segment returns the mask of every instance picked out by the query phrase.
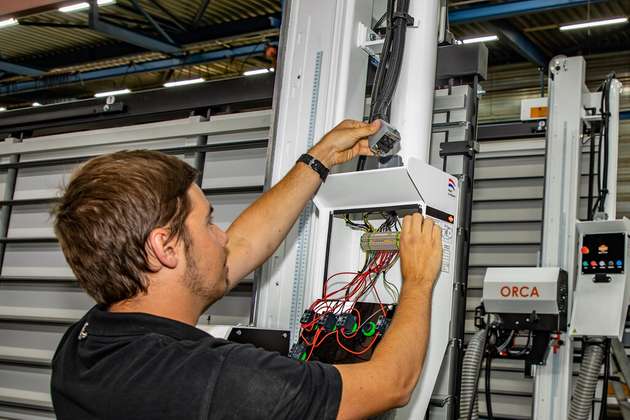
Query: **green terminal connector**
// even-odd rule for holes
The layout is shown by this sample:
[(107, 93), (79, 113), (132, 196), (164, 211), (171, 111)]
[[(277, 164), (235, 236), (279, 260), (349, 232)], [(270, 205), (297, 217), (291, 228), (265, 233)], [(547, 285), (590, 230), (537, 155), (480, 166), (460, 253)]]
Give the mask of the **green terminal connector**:
[(373, 336), (376, 332), (376, 323), (370, 321), (367, 326), (368, 327), (369, 327), (366, 331), (366, 327), (365, 325), (362, 329), (362, 332), (364, 336), (369, 337)]

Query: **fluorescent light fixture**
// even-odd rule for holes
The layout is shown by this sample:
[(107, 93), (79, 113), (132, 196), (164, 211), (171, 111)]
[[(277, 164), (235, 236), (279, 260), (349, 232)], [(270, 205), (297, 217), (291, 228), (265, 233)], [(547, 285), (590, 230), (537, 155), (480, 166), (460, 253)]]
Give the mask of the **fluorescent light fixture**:
[(579, 29), (609, 25), (616, 24), (624, 23), (628, 21), (628, 17), (619, 17), (621, 18), (616, 18), (601, 20), (590, 21), (573, 24), (560, 26), (559, 30), (563, 31)]
[(242, 74), (245, 76), (250, 76), (267, 73), (271, 71), (270, 70), (266, 68), (262, 68), (264, 69), (259, 69), (247, 71), (246, 71)]
[(16, 25), (19, 23), (17, 19), (11, 18), (9, 19), (8, 19), (0, 21), (0, 28), (12, 26)]
[(496, 35), (487, 35), (489, 36), (484, 36), (462, 40), (463, 44), (468, 44), (486, 42), (494, 41), (498, 40), (498, 36)]
[(5, 107), (0, 107), (0, 112), (5, 111), (8, 109)]
[(34, 107), (42, 106), (42, 104), (38, 102), (33, 102), (32, 105)]
[(188, 85), (193, 84), (202, 83), (206, 80), (202, 78), (197, 78), (195, 79), (183, 80), (164, 83), (163, 86), (166, 87), (174, 87)]
[[(79, 3), (73, 4), (59, 8), (58, 10), (62, 12), (67, 13), (74, 12), (82, 10), (89, 9), (90, 5), (86, 2), (81, 2)], [(103, 6), (113, 4), (115, 3), (115, 0), (98, 0), (97, 3), (98, 6)]]
[(130, 89), (123, 89), (119, 90), (104, 92), (100, 92), (95, 94), (94, 97), (104, 97), (120, 95), (131, 93)]

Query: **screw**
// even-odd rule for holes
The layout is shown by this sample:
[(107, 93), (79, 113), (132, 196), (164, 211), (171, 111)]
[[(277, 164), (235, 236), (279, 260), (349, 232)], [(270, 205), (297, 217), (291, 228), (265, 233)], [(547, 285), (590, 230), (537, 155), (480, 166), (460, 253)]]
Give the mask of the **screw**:
[(282, 338), (286, 339), (287, 337), (288, 339), (288, 335), (285, 331), (285, 333), (282, 333)]
[(236, 335), (240, 336), (242, 335), (242, 331), (239, 329), (240, 330), (236, 330)]

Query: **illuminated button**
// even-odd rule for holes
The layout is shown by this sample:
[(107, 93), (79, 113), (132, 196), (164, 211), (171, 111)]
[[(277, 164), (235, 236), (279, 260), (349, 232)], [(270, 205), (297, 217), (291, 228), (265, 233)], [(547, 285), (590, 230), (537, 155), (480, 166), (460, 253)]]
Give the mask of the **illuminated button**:
[(590, 264), (592, 267), (596, 267), (597, 265), (596, 261), (591, 261)]
[(589, 265), (587, 261), (583, 261), (583, 265), (584, 267), (588, 267), (588, 265)]
[(624, 264), (623, 263), (622, 260), (617, 260), (616, 263), (617, 266), (620, 267)]
[(588, 247), (584, 246), (582, 246), (580, 250), (581, 253), (584, 254), (589, 254), (590, 251)]
[(606, 265), (607, 264), (603, 261), (600, 261), (599, 264), (600, 267), (605, 267)]

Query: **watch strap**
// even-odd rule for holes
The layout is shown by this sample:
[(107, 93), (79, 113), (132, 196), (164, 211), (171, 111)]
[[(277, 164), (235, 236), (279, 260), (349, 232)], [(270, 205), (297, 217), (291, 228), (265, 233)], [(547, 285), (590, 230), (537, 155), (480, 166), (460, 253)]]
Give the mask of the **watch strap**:
[(298, 158), (297, 162), (301, 162), (307, 165), (317, 173), (318, 173), (323, 183), (328, 176), (329, 170), (325, 165), (310, 154), (303, 154)]

